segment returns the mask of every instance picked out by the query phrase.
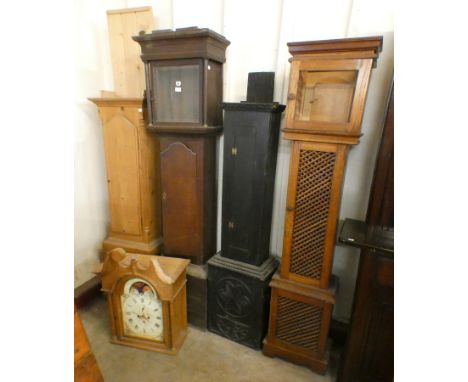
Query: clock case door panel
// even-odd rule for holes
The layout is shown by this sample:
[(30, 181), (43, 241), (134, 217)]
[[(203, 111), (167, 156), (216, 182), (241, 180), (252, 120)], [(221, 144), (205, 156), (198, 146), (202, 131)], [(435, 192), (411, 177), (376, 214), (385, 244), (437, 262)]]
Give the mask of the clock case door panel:
[(311, 142), (293, 141), (291, 157), (286, 212), (281, 276), (294, 281), (327, 289), (330, 278), (336, 230), (346, 157), (348, 149), (347, 145)]
[[(372, 59), (342, 60), (323, 60), (310, 61), (293, 61), (291, 67), (291, 76), (286, 116), (286, 130), (310, 133), (340, 134), (354, 136), (359, 136), (366, 95), (372, 66)], [(323, 73), (335, 73), (335, 77), (347, 77), (346, 73), (356, 72), (357, 74), (354, 90), (350, 92), (351, 84), (328, 84), (328, 90), (326, 84), (322, 84), (322, 92), (327, 92), (331, 96), (327, 102), (328, 106), (336, 109), (333, 113), (330, 109), (328, 114), (314, 120), (301, 120), (299, 111), (306, 96), (304, 89), (301, 85), (301, 79), (306, 72), (314, 72), (319, 76)], [(345, 97), (350, 104), (348, 113), (337, 102)], [(349, 115), (349, 118), (337, 118), (335, 113)], [(330, 104), (333, 100), (334, 105)]]
[[(138, 347), (147, 348), (152, 351), (155, 347), (159, 347), (163, 349), (168, 349), (172, 348), (171, 337), (171, 325), (169, 303), (166, 301), (162, 301), (163, 317), (163, 341), (151, 340), (134, 336), (125, 335), (125, 331), (123, 319), (124, 310), (122, 306), (121, 299), (126, 282), (136, 276), (127, 276), (118, 281), (113, 292), (108, 294), (108, 301), (111, 312), (111, 317), (115, 317), (112, 323), (113, 342), (118, 343), (129, 344)], [(148, 285), (152, 285), (149, 281)]]
[(216, 146), (215, 137), (202, 137), (179, 135), (160, 135), (161, 153), (161, 179), (163, 222), (163, 251), (165, 255), (189, 258), (194, 264), (202, 264), (214, 254), (216, 208), (205, 208), (205, 206), (216, 206), (215, 171), (215, 155)]
[(174, 297), (173, 301), (162, 301), (163, 317), (164, 324), (163, 331), (163, 341), (157, 341), (131, 336), (124, 335), (124, 325), (122, 317), (121, 295), (126, 282), (135, 276), (129, 276), (120, 280), (115, 287), (114, 291), (108, 294), (108, 303), (111, 314), (112, 337), (112, 342), (117, 344), (128, 345), (147, 350), (154, 350), (170, 354), (175, 354), (180, 348), (184, 341), (187, 334), (186, 291), (185, 282)]
[(233, 104), (225, 104), (224, 141), (223, 199), (221, 252), (222, 256), (254, 265), (261, 265), (269, 256), (270, 229), (273, 204), (273, 190), (276, 167), (277, 151), (281, 113), (268, 111), (262, 111), (242, 110), (242, 105), (238, 108)]
[[(150, 61), (145, 65), (147, 86), (147, 104), (150, 118), (149, 129), (158, 132), (176, 132), (192, 128), (196, 129), (222, 126), (222, 111), (220, 104), (222, 97), (223, 72), (221, 63), (208, 59), (182, 59), (180, 60), (158, 60)], [(180, 86), (175, 82), (180, 81)], [(176, 79), (176, 73), (180, 78)]]
[(151, 77), (152, 85), (149, 89), (154, 89), (154, 93), (151, 94), (153, 119), (155, 124), (163, 124), (182, 123), (185, 125), (193, 124), (198, 125), (202, 122), (202, 100), (203, 78), (203, 63), (201, 59), (189, 60), (158, 61), (150, 63)]
[(108, 188), (110, 204), (110, 211), (111, 219), (110, 227), (112, 232), (138, 236), (141, 234), (141, 223), (139, 218), (141, 214), (139, 173), (135, 170), (139, 168), (137, 128), (125, 115), (114, 114), (109, 120), (105, 122), (103, 126), (107, 158), (106, 159), (107, 163), (113, 163), (107, 167), (108, 179)]

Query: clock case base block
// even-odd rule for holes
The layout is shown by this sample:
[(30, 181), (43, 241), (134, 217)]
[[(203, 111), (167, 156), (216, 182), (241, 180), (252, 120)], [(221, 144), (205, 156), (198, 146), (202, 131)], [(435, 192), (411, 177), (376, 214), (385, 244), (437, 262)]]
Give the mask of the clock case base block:
[[(273, 276), (270, 284), (271, 290), (270, 317), (268, 334), (263, 343), (263, 354), (270, 357), (277, 356), (297, 364), (303, 365), (320, 374), (325, 374), (328, 365), (329, 353), (327, 349), (327, 340), (338, 283), (338, 278), (332, 274), (329, 288), (325, 289), (307, 285), (283, 278), (278, 273)], [(299, 333), (297, 328), (302, 326), (303, 330)]]
[(162, 250), (162, 243), (163, 245), (162, 237), (157, 238), (148, 243), (137, 241), (128, 240), (120, 238), (108, 237), (103, 241), (102, 246), (102, 260), (104, 260), (106, 254), (114, 249), (119, 248), (123, 249), (129, 253), (143, 254), (154, 255), (159, 255)]
[(205, 331), (207, 327), (207, 292), (208, 288), (207, 277), (207, 265), (201, 265), (189, 264), (187, 271), (187, 311), (189, 324)]
[(279, 264), (271, 255), (259, 266), (248, 264), (224, 257), (218, 252), (208, 263), (208, 330), (226, 338), (255, 349), (260, 349), (267, 330), (270, 295), (269, 283)]
[(304, 354), (300, 354), (296, 352), (292, 352), (286, 348), (284, 348), (276, 344), (269, 343), (267, 338), (264, 338), (262, 352), (264, 355), (272, 358), (277, 357), (288, 360), (293, 363), (305, 366), (313, 371), (324, 376), (328, 367), (329, 354), (327, 352), (322, 359), (318, 358), (314, 358)]

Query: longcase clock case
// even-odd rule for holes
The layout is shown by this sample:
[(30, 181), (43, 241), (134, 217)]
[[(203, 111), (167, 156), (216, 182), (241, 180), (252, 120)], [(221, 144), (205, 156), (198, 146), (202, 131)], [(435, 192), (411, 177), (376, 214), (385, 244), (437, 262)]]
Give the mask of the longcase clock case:
[(271, 222), (280, 120), (285, 106), (272, 101), (274, 81), (274, 73), (249, 73), (247, 102), (233, 103), (224, 103), (225, 116), (224, 123), (224, 152), (221, 251), (208, 262), (209, 298), (208, 329), (227, 338), (254, 348), (260, 348), (266, 330), (270, 291), (268, 284), (277, 266), (277, 261), (269, 255)]
[(361, 124), (372, 66), (376, 61), (382, 46), (382, 36), (350, 39), (287, 43), (292, 55), (284, 138), (292, 141), (281, 272), (273, 277), (271, 304), (268, 334), (264, 342), (263, 353), (270, 356), (280, 356), (297, 363), (303, 364), (320, 373), (325, 373), (328, 361), (325, 344), (335, 297), (335, 283), (331, 274), (333, 255), (344, 170), (349, 146), (359, 142)]
[(158, 135), (160, 147), (163, 236), (163, 255), (190, 259), (192, 264), (188, 267), (188, 307), (190, 323), (206, 329), (206, 300), (207, 280), (206, 261), (215, 254), (216, 246), (216, 150), (217, 136), (222, 132), (222, 65), (225, 61), (225, 51), (230, 42), (214, 31), (192, 27), (183, 29), (154, 31), (148, 34), (142, 33), (132, 38), (141, 45), (146, 79), (146, 97), (149, 119), (148, 130)]

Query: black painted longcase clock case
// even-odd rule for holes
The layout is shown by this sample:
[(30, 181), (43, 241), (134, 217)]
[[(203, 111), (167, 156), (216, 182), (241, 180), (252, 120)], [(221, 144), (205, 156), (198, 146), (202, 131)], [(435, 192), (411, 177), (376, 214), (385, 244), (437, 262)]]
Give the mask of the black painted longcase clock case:
[(274, 73), (249, 73), (247, 101), (238, 103), (223, 103), (224, 113), (224, 147), (221, 251), (208, 261), (208, 329), (231, 340), (256, 349), (260, 348), (267, 328), (270, 291), (268, 285), (277, 266), (277, 261), (269, 254), (271, 223), (280, 121), (285, 106), (272, 101), (274, 81)]
[(216, 251), (216, 139), (222, 130), (222, 66), (225, 61), (225, 51), (230, 42), (213, 30), (193, 27), (173, 30), (154, 31), (148, 34), (142, 33), (132, 38), (141, 45), (142, 53), (141, 57), (145, 65), (148, 130), (158, 135), (160, 147), (163, 241), (163, 255), (190, 259), (192, 263), (187, 270), (188, 286), (188, 314), (190, 323), (206, 329), (206, 313), (207, 273), (205, 263)]

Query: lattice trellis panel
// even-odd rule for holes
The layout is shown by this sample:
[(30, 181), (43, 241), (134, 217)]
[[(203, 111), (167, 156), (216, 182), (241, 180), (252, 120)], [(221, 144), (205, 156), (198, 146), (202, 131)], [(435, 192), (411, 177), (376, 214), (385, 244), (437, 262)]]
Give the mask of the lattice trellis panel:
[(279, 296), (278, 301), (276, 329), (276, 337), (281, 340), (293, 345), (300, 347), (312, 352), (317, 352), (319, 349), (319, 340), (323, 308), (313, 305), (306, 304), (295, 300), (292, 300)]
[(336, 153), (330, 152), (307, 150), (300, 150), (295, 206), (295, 212), (290, 260), (290, 272), (317, 280), (321, 278), (329, 209), (331, 196), (331, 189), (336, 158)]

